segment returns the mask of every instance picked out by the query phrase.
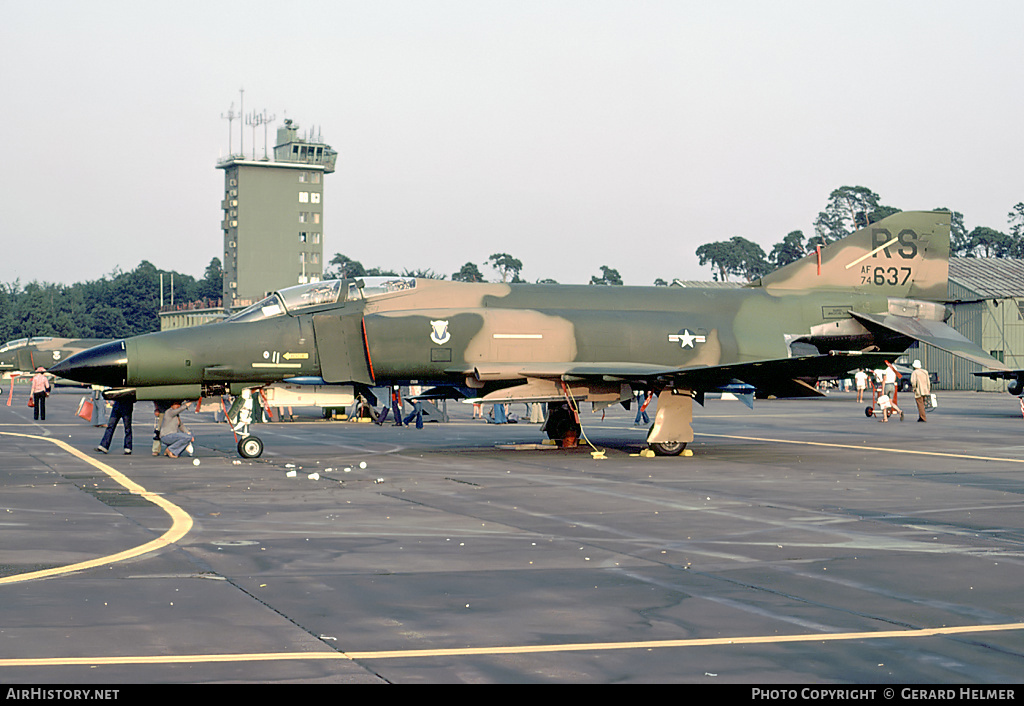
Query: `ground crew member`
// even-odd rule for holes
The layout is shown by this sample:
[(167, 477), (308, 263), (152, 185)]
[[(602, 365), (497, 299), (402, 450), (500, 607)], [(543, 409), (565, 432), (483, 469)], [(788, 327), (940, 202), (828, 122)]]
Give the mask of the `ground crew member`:
[(911, 376), (911, 382), (919, 414), (918, 422), (926, 422), (925, 403), (925, 398), (930, 395), (930, 379), (928, 373), (922, 366), (919, 360), (914, 360), (912, 365), (913, 369)]

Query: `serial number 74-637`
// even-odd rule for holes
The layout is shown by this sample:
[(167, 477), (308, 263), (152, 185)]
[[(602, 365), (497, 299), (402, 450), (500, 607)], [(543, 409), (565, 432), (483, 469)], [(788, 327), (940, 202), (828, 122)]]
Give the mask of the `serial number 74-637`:
[(911, 267), (874, 267), (866, 266), (861, 271), (861, 284), (886, 285), (905, 285), (913, 273)]

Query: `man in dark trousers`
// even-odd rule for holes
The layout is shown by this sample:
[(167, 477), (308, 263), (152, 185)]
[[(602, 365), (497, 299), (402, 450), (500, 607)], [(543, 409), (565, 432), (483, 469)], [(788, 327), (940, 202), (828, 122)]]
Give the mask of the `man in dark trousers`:
[(104, 435), (96, 451), (107, 454), (119, 419), (123, 421), (124, 433), (124, 455), (132, 454), (132, 417), (134, 401), (130, 399), (115, 399)]
[(918, 422), (927, 422), (926, 415), (926, 406), (925, 402), (926, 398), (930, 396), (930, 378), (928, 373), (922, 366), (919, 360), (913, 360), (913, 371), (911, 377), (911, 382), (919, 414)]
[[(394, 426), (402, 426), (402, 418), (401, 414), (402, 402), (400, 388), (397, 386), (392, 386), (390, 393), (391, 405), (390, 411), (392, 411), (395, 419)], [(389, 408), (385, 405), (383, 410), (376, 422), (379, 426), (383, 424), (388, 414)]]

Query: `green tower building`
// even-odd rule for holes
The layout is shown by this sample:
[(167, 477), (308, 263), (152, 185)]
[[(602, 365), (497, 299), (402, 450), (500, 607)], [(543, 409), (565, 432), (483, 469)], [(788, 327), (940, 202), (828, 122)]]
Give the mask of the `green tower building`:
[(249, 159), (242, 155), (232, 155), (216, 164), (225, 172), (222, 227), (224, 236), (224, 278), (223, 303), (226, 310), (247, 306), (275, 290), (321, 279), (323, 274), (324, 192), (324, 175), (334, 173), (337, 153), (316, 136), (299, 137), (298, 126), (286, 119), (284, 125), (278, 128), (276, 144), (269, 156), (265, 145), (263, 159)]

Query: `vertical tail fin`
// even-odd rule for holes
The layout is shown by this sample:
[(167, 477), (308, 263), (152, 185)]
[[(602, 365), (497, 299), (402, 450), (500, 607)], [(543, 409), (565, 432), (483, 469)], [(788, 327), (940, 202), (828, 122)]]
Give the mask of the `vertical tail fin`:
[(761, 278), (760, 285), (766, 289), (779, 291), (832, 289), (853, 290), (896, 297), (942, 301), (947, 297), (948, 263), (950, 244), (950, 213), (941, 211), (931, 212), (901, 212), (865, 227), (840, 240), (823, 246), (818, 253), (812, 253)]

